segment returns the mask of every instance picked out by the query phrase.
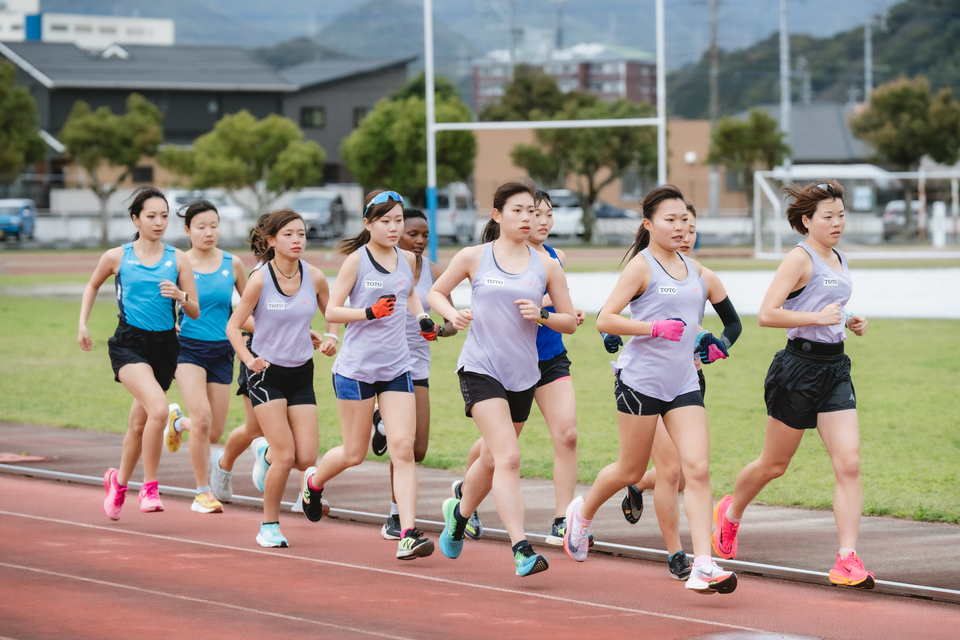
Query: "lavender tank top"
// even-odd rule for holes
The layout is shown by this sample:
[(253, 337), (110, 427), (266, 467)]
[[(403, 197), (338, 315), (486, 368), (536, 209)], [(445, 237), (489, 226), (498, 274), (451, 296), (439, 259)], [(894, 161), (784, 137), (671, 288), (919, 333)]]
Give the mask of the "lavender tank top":
[[(411, 357), (411, 375), (414, 380), (422, 380), (429, 377), (431, 360), (430, 345), (420, 334), (420, 328), (418, 322), (411, 312), (406, 312), (405, 332)], [(427, 302), (427, 295), (434, 282), (431, 269), (431, 263), (426, 258), (422, 258), (421, 273), (414, 290), (420, 300), (425, 312), (432, 310)]]
[(529, 246), (530, 259), (526, 269), (518, 274), (507, 273), (497, 265), (493, 251), (493, 243), (483, 244), (483, 253), (471, 286), (473, 319), (457, 366), (465, 371), (487, 375), (499, 381), (506, 390), (516, 392), (527, 390), (540, 380), (536, 342), (538, 324), (522, 317), (515, 300), (528, 299), (538, 303), (546, 286), (546, 273), (537, 252)]
[(268, 262), (265, 268), (261, 268), (263, 284), (259, 300), (253, 312), (255, 330), (251, 350), (271, 364), (287, 367), (297, 367), (312, 359), (314, 351), (309, 333), (311, 321), (318, 310), (316, 292), (307, 263), (300, 259), (301, 286), (294, 295), (288, 296), (280, 291), (272, 264)]
[(385, 272), (374, 263), (368, 249), (363, 246), (359, 251), (359, 261), (357, 279), (349, 295), (349, 303), (352, 308), (360, 309), (372, 306), (382, 295), (396, 294), (395, 310), (391, 315), (373, 320), (364, 320), (348, 323), (345, 330), (342, 346), (332, 369), (333, 373), (355, 380), (370, 383), (391, 381), (411, 369), (410, 354), (405, 333), (407, 299), (410, 292), (413, 275), (406, 259), (397, 248), (398, 267), (392, 272)]
[[(848, 302), (852, 293), (852, 283), (847, 260), (841, 251), (834, 249), (841, 261), (841, 272), (838, 273), (824, 262), (820, 256), (803, 241), (795, 245), (806, 251), (812, 259), (813, 269), (808, 283), (796, 297), (787, 299), (781, 307), (786, 310), (805, 312), (820, 312), (827, 304), (840, 303), (840, 315), (845, 317), (845, 306)], [(788, 339), (800, 338), (821, 343), (838, 343), (846, 339), (845, 322), (840, 324), (828, 326), (810, 325), (786, 329)]]
[(644, 292), (629, 303), (632, 320), (649, 322), (671, 318), (681, 318), (686, 323), (680, 342), (649, 336), (633, 336), (623, 349), (613, 369), (619, 373), (621, 381), (642, 394), (668, 402), (681, 395), (699, 390), (699, 383), (692, 355), (698, 330), (697, 326), (706, 302), (706, 293), (703, 281), (692, 262), (680, 254), (687, 269), (686, 279), (679, 281), (670, 276), (650, 253), (648, 248), (640, 252), (650, 267), (650, 281)]

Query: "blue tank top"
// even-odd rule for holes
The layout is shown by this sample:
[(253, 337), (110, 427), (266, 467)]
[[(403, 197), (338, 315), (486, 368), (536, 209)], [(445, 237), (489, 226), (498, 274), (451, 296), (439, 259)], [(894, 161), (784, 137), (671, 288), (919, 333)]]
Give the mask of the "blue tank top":
[[(562, 338), (562, 334), (544, 325), (540, 325), (538, 329), (536, 342), (539, 360), (544, 361), (549, 360), (561, 354), (565, 349)], [(544, 248), (550, 256), (560, 262), (559, 258), (554, 250), (550, 246), (543, 244)], [(544, 308), (551, 313), (556, 313), (555, 307), (551, 305)]]
[(200, 317), (193, 321), (180, 310), (180, 337), (201, 341), (214, 342), (227, 340), (225, 328), (232, 310), (232, 301), (235, 279), (233, 268), (233, 256), (224, 251), (219, 269), (210, 273), (193, 272), (201, 310)]
[(270, 363), (284, 367), (297, 367), (312, 359), (314, 351), (309, 333), (311, 322), (318, 309), (317, 297), (308, 264), (301, 259), (299, 263), (302, 284), (295, 294), (288, 296), (280, 290), (271, 263), (267, 263), (266, 268), (261, 268), (263, 283), (260, 297), (252, 315), (255, 321), (255, 331), (252, 343), (253, 351)]
[[(823, 261), (821, 257), (804, 242), (796, 244), (811, 256), (813, 266), (812, 273), (807, 284), (796, 297), (786, 300), (781, 307), (786, 310), (808, 312), (818, 312), (829, 304), (840, 303), (841, 318), (845, 317), (845, 306), (848, 302), (852, 293), (852, 281), (846, 258), (840, 251), (834, 249), (841, 263), (841, 272), (837, 272)], [(839, 343), (846, 339), (845, 322), (831, 326), (811, 325), (786, 329), (788, 339), (800, 338), (823, 343)]]
[(166, 331), (174, 328), (176, 318), (175, 301), (161, 295), (160, 284), (163, 279), (177, 284), (178, 274), (176, 251), (174, 247), (164, 244), (164, 251), (158, 262), (151, 266), (142, 265), (134, 251), (132, 242), (123, 245), (123, 254), (118, 273), (115, 278), (115, 287), (119, 308), (118, 316), (122, 322), (147, 331)]

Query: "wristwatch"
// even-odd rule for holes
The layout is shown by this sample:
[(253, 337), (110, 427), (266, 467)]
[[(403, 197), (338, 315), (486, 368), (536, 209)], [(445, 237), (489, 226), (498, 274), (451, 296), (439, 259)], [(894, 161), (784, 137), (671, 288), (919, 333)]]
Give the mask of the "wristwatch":
[(549, 318), (550, 314), (550, 312), (545, 308), (541, 308), (540, 315), (541, 320), (540, 321), (541, 324)]
[(444, 326), (442, 325), (440, 325), (438, 329), (438, 337), (444, 337)]

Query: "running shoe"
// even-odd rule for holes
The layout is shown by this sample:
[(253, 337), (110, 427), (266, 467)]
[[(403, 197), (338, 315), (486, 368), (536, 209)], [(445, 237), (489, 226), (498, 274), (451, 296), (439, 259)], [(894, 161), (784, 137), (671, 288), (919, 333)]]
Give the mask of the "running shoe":
[(371, 441), (371, 446), (373, 453), (377, 456), (383, 456), (387, 449), (387, 440), (378, 406), (375, 405), (375, 410), (373, 416), (373, 433)]
[(580, 517), (580, 509), (584, 501), (583, 497), (577, 496), (566, 509), (566, 521), (568, 527), (563, 540), (563, 546), (569, 557), (579, 562), (585, 561), (589, 547), (589, 531), (590, 525), (585, 523)]
[(842, 558), (838, 553), (836, 564), (829, 574), (830, 581), (834, 584), (842, 586), (849, 586), (864, 589), (873, 589), (875, 585), (875, 581), (874, 574), (865, 570), (862, 562), (857, 556), (854, 552)]
[(559, 547), (563, 547), (563, 541), (566, 531), (566, 519), (564, 518), (557, 522), (555, 518), (551, 528), (550, 534), (547, 535), (545, 539), (545, 543), (551, 546)]
[(224, 455), (224, 449), (216, 449), (211, 452), (209, 463), (209, 477), (211, 489), (215, 497), (222, 502), (229, 502), (232, 498), (232, 471), (225, 471), (220, 466), (220, 461)]
[(722, 570), (712, 559), (711, 562), (692, 567), (689, 577), (686, 581), (685, 588), (704, 594), (720, 593), (724, 594), (731, 593), (737, 588), (737, 578), (736, 573)]
[(322, 488), (318, 490), (311, 487), (309, 481), (315, 474), (317, 470), (316, 467), (310, 467), (304, 474), (303, 486), (300, 500), (303, 502), (304, 513), (311, 522), (317, 522), (322, 518), (323, 514)]
[(740, 523), (732, 523), (727, 520), (726, 516), (733, 499), (731, 495), (725, 495), (717, 504), (714, 511), (714, 520), (716, 527), (712, 537), (712, 545), (717, 554), (724, 559), (732, 559), (736, 557), (737, 551), (737, 533)]
[(177, 431), (174, 425), (175, 421), (183, 416), (178, 403), (171, 403), (168, 407), (168, 421), (163, 433), (165, 445), (170, 452), (176, 452), (180, 448), (182, 436), (182, 433)]
[(265, 478), (270, 465), (266, 462), (265, 456), (269, 446), (264, 437), (257, 437), (251, 444), (251, 449), (255, 458), (252, 474), (252, 479), (255, 487), (259, 492), (264, 493)]
[(692, 569), (686, 554), (682, 550), (668, 557), (668, 564), (671, 575), (674, 579), (681, 580), (686, 580), (690, 575)]
[(382, 526), (381, 533), (384, 539), (391, 540), (401, 540), (401, 527), (398, 513), (393, 515), (389, 515), (384, 525)]
[(143, 512), (162, 512), (164, 509), (160, 499), (157, 480), (143, 484), (138, 495), (138, 499), (140, 503), (140, 510)]
[(445, 524), (444, 528), (439, 538), (439, 546), (444, 556), (454, 559), (458, 558), (463, 549), (463, 532), (457, 532), (455, 510), (460, 501), (455, 498), (447, 498), (442, 505), (442, 510)]
[(223, 509), (222, 504), (213, 496), (212, 491), (209, 491), (196, 495), (195, 499), (191, 506), (191, 510), (194, 512), (203, 513), (222, 513)]
[(630, 524), (636, 524), (639, 520), (642, 514), (644, 506), (643, 504), (642, 491), (637, 489), (634, 485), (629, 485), (621, 504), (622, 511), (625, 518)]
[(287, 539), (280, 532), (278, 523), (265, 524), (261, 523), (261, 527), (256, 539), (257, 543), (262, 547), (269, 548), (285, 548), (289, 547)]
[(415, 528), (407, 529), (405, 536), (398, 542), (397, 558), (403, 560), (411, 560), (421, 557), (426, 557), (430, 555), (434, 552), (434, 545), (433, 541), (425, 537), (422, 531)]
[[(467, 524), (464, 531), (467, 537), (477, 540), (481, 539), (483, 535), (483, 527), (480, 521), (476, 508), (468, 520)], [(452, 496), (458, 500), (462, 500), (462, 481), (455, 481), (452, 486)]]
[(547, 570), (549, 566), (545, 557), (536, 553), (528, 543), (516, 551), (515, 556), (516, 575), (522, 577), (536, 574)]
[(290, 509), (291, 512), (296, 513), (304, 513), (302, 498), (302, 494), (297, 496), (297, 500), (293, 504)]
[(106, 494), (103, 504), (103, 508), (106, 516), (112, 520), (119, 520), (128, 487), (119, 485), (116, 479), (118, 474), (118, 470), (114, 468), (109, 468), (104, 475), (104, 486)]

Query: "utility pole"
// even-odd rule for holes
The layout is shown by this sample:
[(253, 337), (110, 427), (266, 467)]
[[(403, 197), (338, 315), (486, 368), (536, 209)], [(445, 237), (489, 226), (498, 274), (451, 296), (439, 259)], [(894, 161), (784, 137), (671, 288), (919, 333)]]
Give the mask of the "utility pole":
[[(789, 36), (787, 22), (787, 0), (780, 0), (780, 88), (781, 92), (780, 115), (780, 129), (785, 134), (784, 139), (786, 143), (790, 145), (791, 103), (791, 88), (790, 65)], [(788, 155), (784, 160), (784, 168), (789, 172), (793, 160)]]
[(553, 0), (557, 13), (557, 24), (556, 31), (555, 48), (560, 51), (563, 47), (563, 14), (565, 6), (568, 0)]
[(888, 11), (883, 11), (877, 16), (869, 16), (865, 23), (864, 28), (864, 102), (869, 105), (870, 101), (870, 97), (874, 86), (873, 79), (873, 50), (872, 46), (873, 24), (876, 19), (881, 32), (887, 31), (887, 21)]
[(516, 27), (516, 0), (510, 0), (509, 7), (509, 21), (510, 43), (510, 79), (512, 80), (514, 76), (514, 70), (517, 63), (517, 51), (519, 35), (522, 31)]
[[(711, 128), (711, 138), (715, 130), (719, 113), (719, 89), (718, 85), (719, 75), (718, 26), (718, 18), (719, 0), (710, 0), (711, 21), (710, 67), (709, 78), (710, 96), (709, 101), (709, 113)], [(714, 217), (719, 216), (720, 185), (719, 166), (711, 163), (709, 178), (709, 216)]]

